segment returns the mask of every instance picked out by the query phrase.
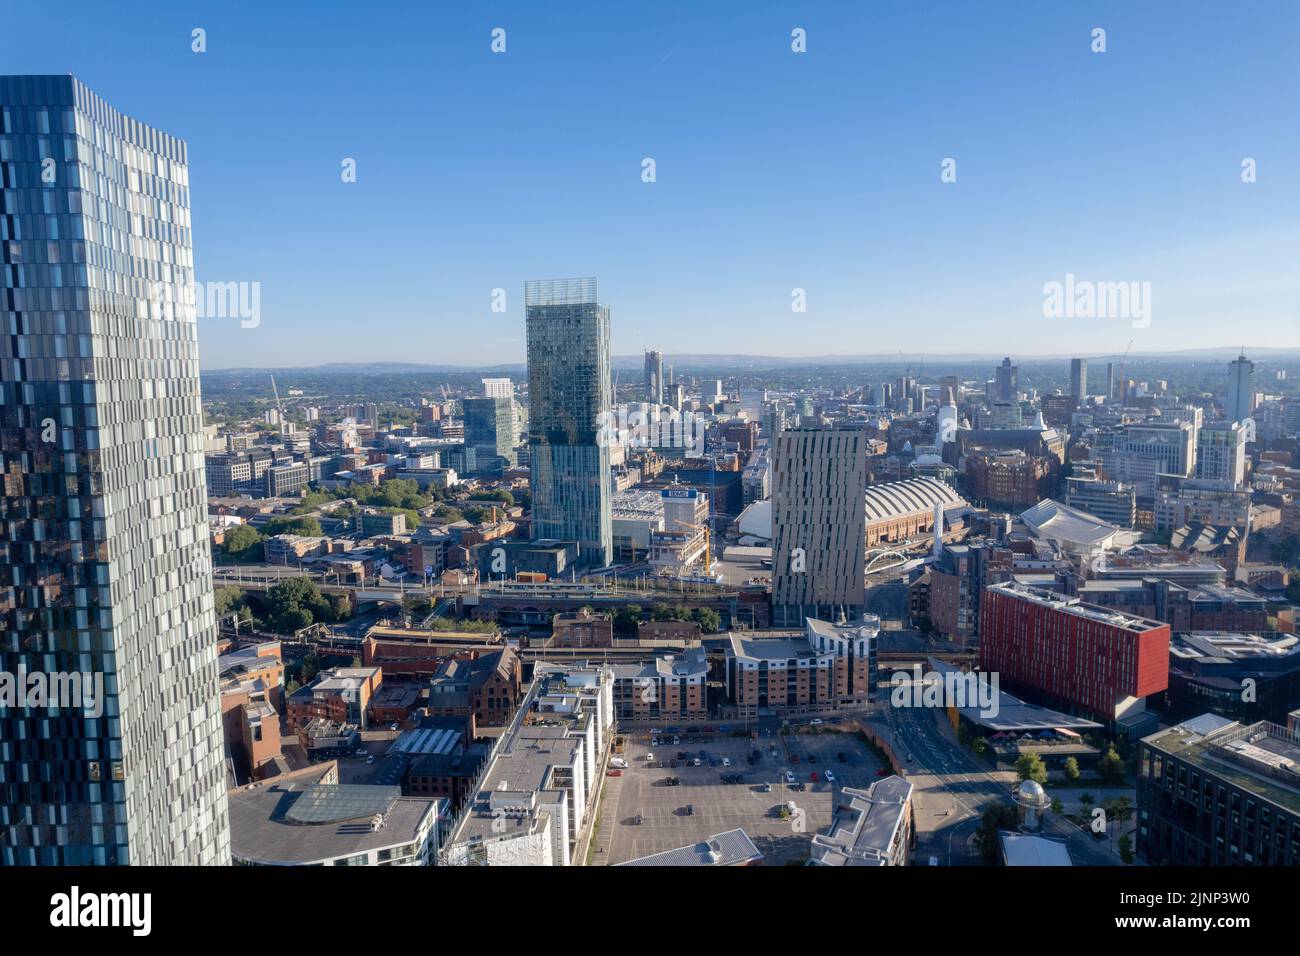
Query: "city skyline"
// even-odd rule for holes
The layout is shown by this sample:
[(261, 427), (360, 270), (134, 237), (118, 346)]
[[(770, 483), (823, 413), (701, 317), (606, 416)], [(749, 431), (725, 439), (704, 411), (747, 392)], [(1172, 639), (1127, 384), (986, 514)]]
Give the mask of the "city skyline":
[[(364, 868), (645, 867), (870, 867), (900, 900), (909, 890), (879, 868), (940, 867), (926, 880), (963, 888), (972, 874), (1013, 895), (1026, 867), (1092, 868), (1091, 882), (1026, 912), (1059, 929), (1062, 901), (1081, 925), (1238, 926), (1287, 916), (1275, 897), (1222, 899), (1261, 868), (1300, 866), (1300, 237), (1295, 75), (1300, 9), (1265, 0), (1211, 16), (1097, 0), (1086, 8), (1012, 0), (1004, 7), (825, 4), (752, 10), (669, 0), (649, 11), (579, 1), (543, 7), (207, 5), (107, 9), (75, 1), (6, 14), (0, 81), (0, 869), (25, 868), (19, 922), (151, 933), (154, 914), (192, 936), (200, 908), (161, 867), (219, 868), (254, 890), (316, 880), (341, 907), (315, 929), (367, 922)], [(1212, 891), (1150, 905), (1132, 890), (1167, 865), (1222, 867)], [(127, 867), (103, 881), (56, 867)]]
[[(1057, 349), (1062, 338), (1117, 352), (1167, 346), (1300, 345), (1300, 293), (1291, 266), (1300, 256), (1293, 176), (1300, 133), (1275, 118), (1296, 95), (1284, 68), (1300, 24), (1287, 4), (1259, 4), (1222, 23), (1109, 3), (1078, 11), (1025, 4), (996, 14), (955, 6), (933, 19), (902, 8), (759, 11), (742, 21), (683, 4), (649, 27), (622, 13), (531, 10), (404, 12), (404, 30), (247, 8), (181, 12), (154, 5), (155, 17), (127, 29), (106, 11), (88, 7), (17, 10), (0, 48), (10, 72), (59, 73), (71, 68), (128, 112), (156, 116), (195, 147), (203, 240), (198, 261), (200, 283), (258, 283), (261, 304), (255, 328), (229, 317), (200, 320), (204, 368), (391, 360), (394, 350), (380, 339), (341, 344), (362, 324), (380, 323), (408, 342), (404, 356), (473, 367), (524, 356), (519, 281), (530, 275), (597, 274), (619, 310), (613, 352), (823, 354), (971, 349), (994, 324), (1027, 356)], [(1091, 283), (1150, 283), (1149, 314), (1126, 318), (1045, 317), (1046, 286)], [(549, 105), (574, 102), (582, 150), (558, 148)], [(58, 31), (64, 42), (57, 52), (18, 42), (23, 35)], [(158, 62), (170, 82), (157, 85), (130, 66), (142, 59)], [(358, 268), (370, 276), (364, 291), (336, 279)], [(1095, 27), (1106, 29), (1106, 51), (1093, 52)], [(794, 29), (806, 31), (806, 53), (792, 50)], [(191, 50), (193, 29), (205, 30), (205, 52)], [(491, 50), (496, 28), (505, 30), (504, 52)], [(655, 181), (643, 182), (644, 160), (654, 159)], [(583, 82), (587, 69), (601, 72), (599, 89)], [(904, 53), (923, 37), (929, 57)], [(355, 161), (353, 183), (339, 175), (345, 161)], [(345, 55), (354, 67), (345, 73), (330, 66)], [(1256, 181), (1241, 180), (1249, 158)], [(951, 158), (957, 179), (942, 180)]]

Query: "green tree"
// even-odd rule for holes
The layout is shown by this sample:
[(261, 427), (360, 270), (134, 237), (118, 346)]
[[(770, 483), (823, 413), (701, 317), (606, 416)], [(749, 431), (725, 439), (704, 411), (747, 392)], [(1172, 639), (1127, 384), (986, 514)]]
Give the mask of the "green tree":
[(616, 611), (613, 617), (613, 628), (615, 632), (624, 635), (635, 635), (642, 616), (642, 608), (638, 605), (627, 605)]
[(259, 560), (262, 556), (263, 536), (254, 528), (245, 524), (240, 524), (227, 529), (224, 534), (222, 548), (223, 553), (237, 560), (246, 561)]
[(986, 807), (982, 814), (980, 827), (974, 838), (975, 845), (980, 850), (987, 865), (995, 865), (999, 862), (1001, 851), (999, 831), (1008, 830), (1015, 830), (1019, 823), (1018, 810), (1014, 807), (999, 802)]
[(1047, 769), (1040, 756), (1036, 753), (1023, 753), (1018, 757), (1016, 765), (1017, 773), (1021, 780), (1033, 780), (1041, 785), (1046, 783), (1048, 778)]
[(313, 581), (305, 577), (293, 577), (280, 581), (267, 592), (267, 605), (270, 624), (273, 629), (281, 633), (289, 633), (308, 626), (317, 620), (325, 621), (332, 620), (334, 616), (333, 609)]
[(215, 611), (218, 618), (223, 618), (238, 612), (245, 600), (243, 592), (235, 587), (222, 587), (216, 589), (214, 596)]
[(983, 756), (987, 751), (989, 746), (985, 737), (981, 736), (976, 736), (971, 746), (974, 753), (979, 756)]
[(1131, 865), (1134, 861), (1133, 842), (1130, 834), (1126, 833), (1118, 839), (1118, 851), (1122, 861), (1125, 865)]
[(1077, 759), (1073, 757), (1068, 757), (1064, 764), (1064, 774), (1067, 780), (1075, 783), (1079, 780), (1081, 775)]
[(1099, 762), (1098, 771), (1103, 780), (1109, 783), (1120, 783), (1124, 781), (1126, 774), (1126, 765), (1112, 744)]
[(695, 608), (690, 611), (689, 618), (699, 625), (703, 634), (717, 634), (721, 629), (721, 619), (719, 613), (711, 608)]
[(267, 534), (271, 536), (283, 534), (291, 534), (308, 537), (322, 537), (324, 533), (319, 521), (314, 515), (296, 516), (298, 517), (283, 516), (272, 519), (266, 525)]
[(1063, 804), (1059, 797), (1053, 797), (1051, 800), (1051, 808), (1052, 812), (1058, 815), (1063, 814)]
[(310, 653), (304, 656), (301, 666), (301, 684), (304, 685), (311, 683), (320, 672), (320, 658), (314, 653)]

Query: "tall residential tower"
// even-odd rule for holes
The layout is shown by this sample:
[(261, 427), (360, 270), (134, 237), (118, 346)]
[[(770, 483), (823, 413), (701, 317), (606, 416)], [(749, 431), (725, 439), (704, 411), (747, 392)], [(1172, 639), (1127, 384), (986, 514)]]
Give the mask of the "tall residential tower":
[(850, 620), (862, 615), (865, 605), (866, 438), (862, 429), (845, 427), (800, 427), (779, 432), (773, 439), (773, 625), (780, 627), (803, 627), (806, 617), (835, 621), (842, 615)]
[(230, 850), (216, 654), (217, 641), (207, 523), (196, 319), (192, 298), (159, 294), (161, 289), (194, 289), (186, 143), (117, 112), (72, 76), (0, 76), (0, 326), (0, 528), (0, 671), (99, 676), (104, 692), (96, 706), (0, 706), (0, 865), (228, 864)]
[(597, 303), (597, 286), (595, 278), (528, 281), (525, 286), (525, 298), (529, 387), (529, 442), (534, 538), (577, 542), (581, 550), (580, 562), (592, 566), (606, 566), (612, 555), (610, 447), (600, 438), (611, 411), (610, 322), (608, 307)]

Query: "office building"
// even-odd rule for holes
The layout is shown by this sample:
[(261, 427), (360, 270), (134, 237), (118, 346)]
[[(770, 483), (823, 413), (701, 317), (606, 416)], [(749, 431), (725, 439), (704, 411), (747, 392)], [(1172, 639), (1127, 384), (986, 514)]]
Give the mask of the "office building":
[(1156, 480), (1156, 495), (1153, 514), (1155, 531), (1172, 531), (1187, 525), (1197, 523), (1225, 527), (1236, 527), (1245, 531), (1250, 526), (1251, 506), (1251, 492), (1229, 481), (1206, 478), (1187, 478), (1171, 475), (1159, 475)]
[(193, 865), (230, 863), (230, 851), (205, 484), (191, 237), (186, 143), (120, 113), (71, 76), (0, 76), (0, 227), (6, 264), (0, 274), (0, 466), (0, 512), (6, 533), (0, 538), (0, 670), (103, 675), (102, 719), (90, 719), (82, 706), (10, 708), (0, 714), (0, 865)]
[(1294, 730), (1267, 721), (1244, 725), (1209, 713), (1143, 738), (1138, 749), (1137, 813), (1138, 817), (1136, 851), (1150, 865), (1217, 866), (1300, 866), (1300, 792), (1295, 783), (1300, 774), (1300, 738)]
[(1168, 715), (1176, 720), (1189, 719), (1207, 711), (1247, 724), (1262, 720), (1285, 723), (1288, 714), (1300, 700), (1300, 639), (1294, 634), (1265, 634), (1221, 631), (1193, 631), (1174, 635), (1170, 653), (1170, 685), (1167, 693)]
[(1070, 395), (1081, 403), (1088, 397), (1088, 363), (1086, 358), (1073, 358), (1070, 364)]
[(612, 555), (610, 447), (599, 439), (601, 425), (611, 413), (610, 324), (608, 307), (598, 304), (595, 278), (528, 281), (525, 288), (529, 382), (529, 443), (533, 538), (577, 542), (582, 562), (590, 566), (608, 565)]
[(981, 601), (980, 669), (999, 672), (1003, 685), (1016, 694), (1022, 691), (1031, 700), (1114, 725), (1116, 729), (1137, 731), (1154, 721), (1145, 712), (1145, 698), (1164, 691), (1168, 685), (1170, 627), (1162, 622), (1131, 616), (1014, 581), (988, 586)]
[(1148, 423), (1120, 426), (1102, 430), (1098, 435), (1093, 451), (1093, 460), (1101, 466), (1109, 480), (1124, 482), (1135, 487), (1139, 508), (1151, 509), (1156, 496), (1156, 476), (1165, 474), (1189, 477), (1194, 473), (1196, 457), (1196, 432), (1188, 422), (1178, 423)]
[(660, 406), (664, 405), (665, 387), (663, 376), (663, 356), (661, 351), (647, 350), (644, 357), (644, 393), (646, 402), (655, 406)]
[(1247, 429), (1238, 422), (1215, 422), (1198, 428), (1195, 472), (1196, 478), (1228, 482), (1235, 486), (1241, 486), (1245, 480)]
[(507, 397), (464, 398), (464, 441), (467, 446), (474, 448), (476, 466), (483, 471), (499, 472), (516, 464), (514, 449), (514, 399)]
[(1136, 494), (1133, 487), (1117, 481), (1106, 481), (1090, 476), (1072, 476), (1065, 481), (1066, 490), (1065, 503), (1068, 507), (1080, 510), (1119, 528), (1133, 529), (1136, 519)]
[(513, 384), (510, 378), (482, 378), (481, 382), (483, 389), (483, 397), (490, 398), (501, 398), (513, 400)]
[(835, 620), (841, 616), (856, 617), (863, 612), (865, 596), (865, 521), (866, 465), (864, 432), (855, 428), (801, 428), (785, 430), (773, 440), (773, 618), (777, 626), (800, 627), (807, 616)]
[(1015, 403), (1018, 399), (1018, 367), (1012, 365), (1010, 357), (1006, 357), (995, 371), (994, 400), (1003, 403)]
[(1243, 421), (1251, 416), (1254, 408), (1254, 364), (1243, 355), (1229, 363), (1225, 410), (1227, 420), (1234, 423)]

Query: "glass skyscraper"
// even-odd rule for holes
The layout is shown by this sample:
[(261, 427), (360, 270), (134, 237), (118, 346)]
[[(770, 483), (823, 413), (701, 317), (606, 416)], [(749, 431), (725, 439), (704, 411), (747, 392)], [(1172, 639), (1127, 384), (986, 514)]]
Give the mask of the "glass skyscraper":
[(464, 414), (464, 444), (474, 448), (479, 469), (500, 472), (503, 468), (515, 466), (514, 443), (514, 404), (512, 396), (467, 398), (463, 400)]
[(0, 669), (11, 674), (96, 674), (104, 690), (98, 707), (0, 703), (0, 865), (223, 864), (230, 861), (206, 500), (195, 308), (161, 291), (194, 289), (186, 143), (123, 115), (71, 76), (0, 76), (0, 477)]
[(611, 410), (609, 307), (598, 304), (595, 278), (576, 279), (528, 281), (525, 286), (529, 389), (529, 441), (534, 538), (577, 542), (581, 550), (580, 562), (592, 566), (606, 566), (612, 553), (610, 448), (599, 436)]

